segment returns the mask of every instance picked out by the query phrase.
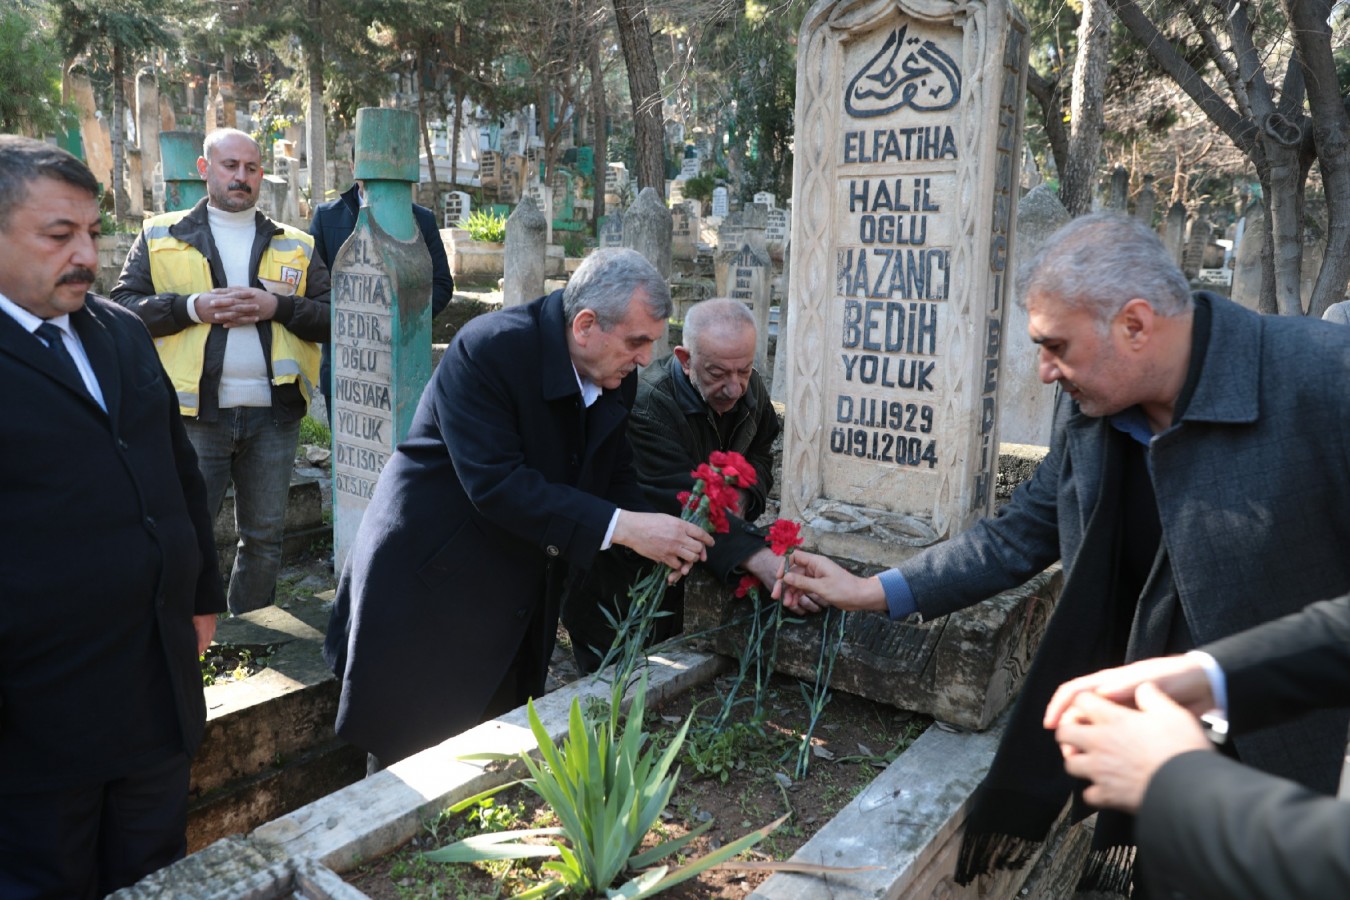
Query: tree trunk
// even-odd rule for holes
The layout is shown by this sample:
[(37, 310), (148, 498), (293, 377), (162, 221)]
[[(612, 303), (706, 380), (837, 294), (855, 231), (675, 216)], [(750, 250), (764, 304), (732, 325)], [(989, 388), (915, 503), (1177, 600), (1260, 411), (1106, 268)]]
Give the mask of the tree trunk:
[(606, 125), (607, 111), (601, 56), (601, 32), (597, 30), (592, 39), (590, 50), (590, 60), (592, 123), (594, 158), (592, 224), (594, 231), (598, 234), (598, 222), (606, 213), (605, 189), (607, 170), (607, 145), (608, 141)]
[(1071, 217), (1090, 212), (1104, 128), (1104, 93), (1110, 44), (1110, 13), (1105, 0), (1084, 0), (1082, 16), (1078, 31), (1078, 44), (1071, 99), (1071, 129), (1066, 167), (1061, 173), (1060, 199)]
[(126, 192), (124, 172), (125, 128), (125, 93), (123, 81), (124, 52), (120, 43), (115, 43), (113, 47), (112, 73), (113, 85), (113, 102), (110, 138), (112, 157), (112, 184), (114, 203), (114, 218), (119, 224), (123, 223), (129, 208), (129, 201)]
[(429, 67), (426, 63), (425, 52), (420, 48), (416, 53), (415, 58), (419, 80), (417, 96), (418, 112), (424, 151), (427, 157), (433, 210), (440, 205), (440, 193), (437, 178), (433, 147), (430, 141), (426, 100), (431, 80), (428, 76)]
[[(1297, 148), (1282, 145), (1266, 137), (1266, 157), (1269, 162), (1268, 232), (1272, 247), (1275, 309), (1280, 315), (1303, 315), (1300, 287), (1302, 250), (1301, 182)], [(1263, 289), (1261, 311), (1265, 312), (1268, 302)]]
[(450, 126), (452, 130), (450, 136), (450, 170), (449, 185), (451, 190), (456, 190), (458, 181), (458, 155), (462, 117), (463, 97), (457, 86), (457, 80), (452, 69), (448, 77), (449, 87), (449, 100), (452, 112)]
[(1328, 217), (1325, 254), (1310, 300), (1307, 315), (1319, 318), (1329, 305), (1343, 299), (1350, 274), (1350, 117), (1339, 94), (1327, 20), (1330, 13), (1329, 3), (1282, 0), (1281, 5), (1288, 15), (1299, 59), (1304, 71), (1304, 81), (1311, 115), (1312, 135), (1321, 172)]
[(649, 186), (655, 188), (660, 198), (665, 198), (664, 133), (660, 84), (653, 51), (650, 26), (643, 0), (613, 0), (617, 29), (628, 75), (630, 93), (634, 109), (634, 122), (636, 153), (636, 177), (639, 189)]
[[(310, 181), (310, 199), (311, 211), (327, 199), (328, 185), (327, 181), (326, 130), (326, 113), (323, 96), (324, 88), (322, 35), (317, 30), (320, 21), (322, 0), (308, 0), (308, 11), (311, 27), (315, 29), (311, 34), (305, 50), (309, 92), (306, 124), (307, 146), (307, 159)], [(333, 185), (340, 190), (346, 185)]]
[(1069, 149), (1069, 138), (1063, 122), (1064, 116), (1062, 86), (1058, 80), (1052, 82), (1044, 78), (1033, 68), (1028, 69), (1027, 89), (1036, 99), (1041, 107), (1045, 130), (1056, 172), (1062, 174), (1068, 169)]

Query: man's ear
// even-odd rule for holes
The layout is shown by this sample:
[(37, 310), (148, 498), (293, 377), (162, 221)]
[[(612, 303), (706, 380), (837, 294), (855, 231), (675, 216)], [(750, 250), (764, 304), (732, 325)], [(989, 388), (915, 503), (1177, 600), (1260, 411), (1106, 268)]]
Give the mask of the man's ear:
[(1132, 347), (1139, 347), (1146, 343), (1152, 335), (1155, 326), (1156, 312), (1147, 300), (1140, 298), (1135, 298), (1128, 301), (1117, 314), (1114, 324), (1123, 329), (1125, 339)]
[(207, 160), (203, 157), (199, 157), (197, 161), (197, 171), (202, 178), (205, 178), (207, 170), (208, 164)]
[(585, 344), (592, 329), (598, 328), (596, 313), (590, 309), (581, 309), (573, 319), (572, 324), (572, 331), (574, 339), (581, 345)]
[(673, 348), (673, 353), (686, 373), (689, 371), (691, 355), (688, 349), (682, 345), (678, 345)]

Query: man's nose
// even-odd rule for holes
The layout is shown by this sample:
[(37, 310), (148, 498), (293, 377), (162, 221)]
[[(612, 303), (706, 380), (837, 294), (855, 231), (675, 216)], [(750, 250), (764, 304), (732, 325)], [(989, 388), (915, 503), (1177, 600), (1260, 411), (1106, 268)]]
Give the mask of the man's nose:
[(639, 366), (646, 367), (651, 363), (653, 354), (654, 344), (647, 344), (635, 355), (635, 360)]
[(75, 237), (75, 246), (70, 260), (72, 264), (82, 266), (86, 268), (97, 270), (99, 266), (97, 242), (95, 237), (87, 233), (81, 233)]
[(1038, 365), (1038, 375), (1043, 384), (1050, 384), (1058, 381), (1061, 376), (1061, 372), (1057, 363), (1045, 352), (1041, 350)]

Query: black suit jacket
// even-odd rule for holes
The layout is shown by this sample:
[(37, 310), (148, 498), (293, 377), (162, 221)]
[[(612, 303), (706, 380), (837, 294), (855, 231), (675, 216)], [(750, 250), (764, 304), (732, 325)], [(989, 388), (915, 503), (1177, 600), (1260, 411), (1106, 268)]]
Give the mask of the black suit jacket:
[(164, 760), (179, 749), (194, 752), (203, 731), (205, 712), (192, 616), (225, 609), (203, 483), (180, 418), (176, 397), (143, 323), (132, 313), (92, 295), (70, 318), (99, 381), (108, 412), (101, 410), (78, 379), (52, 370), (49, 350), (7, 314), (0, 311), (0, 408), (5, 414), (0, 433), (0, 713), (0, 794), (98, 783)]
[[(1135, 825), (1144, 875), (1160, 898), (1178, 893), (1192, 900), (1246, 898), (1288, 899), (1350, 897), (1350, 803), (1322, 795), (1289, 781), (1248, 768), (1215, 753), (1195, 752), (1181, 755), (1165, 764), (1151, 781)], [(1265, 726), (1319, 708), (1350, 705), (1350, 596), (1307, 606), (1306, 610), (1204, 647), (1225, 671), (1229, 695), (1230, 726), (1239, 731)]]
[(524, 642), (539, 666), (537, 683), (524, 686), (540, 695), (566, 580), (594, 560), (616, 508), (645, 509), (632, 467), (625, 423), (636, 392), (636, 371), (615, 390), (606, 390), (583, 415), (580, 390), (567, 348), (561, 290), (525, 305), (502, 309), (474, 319), (457, 334), (421, 398), (408, 435), (384, 467), (342, 572), (324, 655), (342, 681), (337, 734), (389, 764), (477, 724)]

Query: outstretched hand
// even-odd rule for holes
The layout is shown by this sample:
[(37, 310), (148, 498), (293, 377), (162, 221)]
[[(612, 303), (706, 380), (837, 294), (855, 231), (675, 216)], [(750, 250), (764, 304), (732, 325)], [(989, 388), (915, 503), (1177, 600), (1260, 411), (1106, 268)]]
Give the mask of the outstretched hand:
[(791, 568), (781, 572), (778, 583), (774, 587), (773, 596), (793, 611), (807, 611), (807, 603), (831, 605), (844, 610), (869, 610), (886, 612), (887, 608), (884, 590), (878, 578), (862, 578), (852, 574), (827, 557), (798, 549), (791, 554)]
[(700, 527), (670, 515), (659, 513), (642, 513), (621, 509), (612, 539), (613, 543), (629, 547), (643, 557), (668, 566), (672, 571), (668, 583), (673, 584), (689, 572), (694, 563), (706, 560), (706, 547), (713, 545), (713, 537)]

